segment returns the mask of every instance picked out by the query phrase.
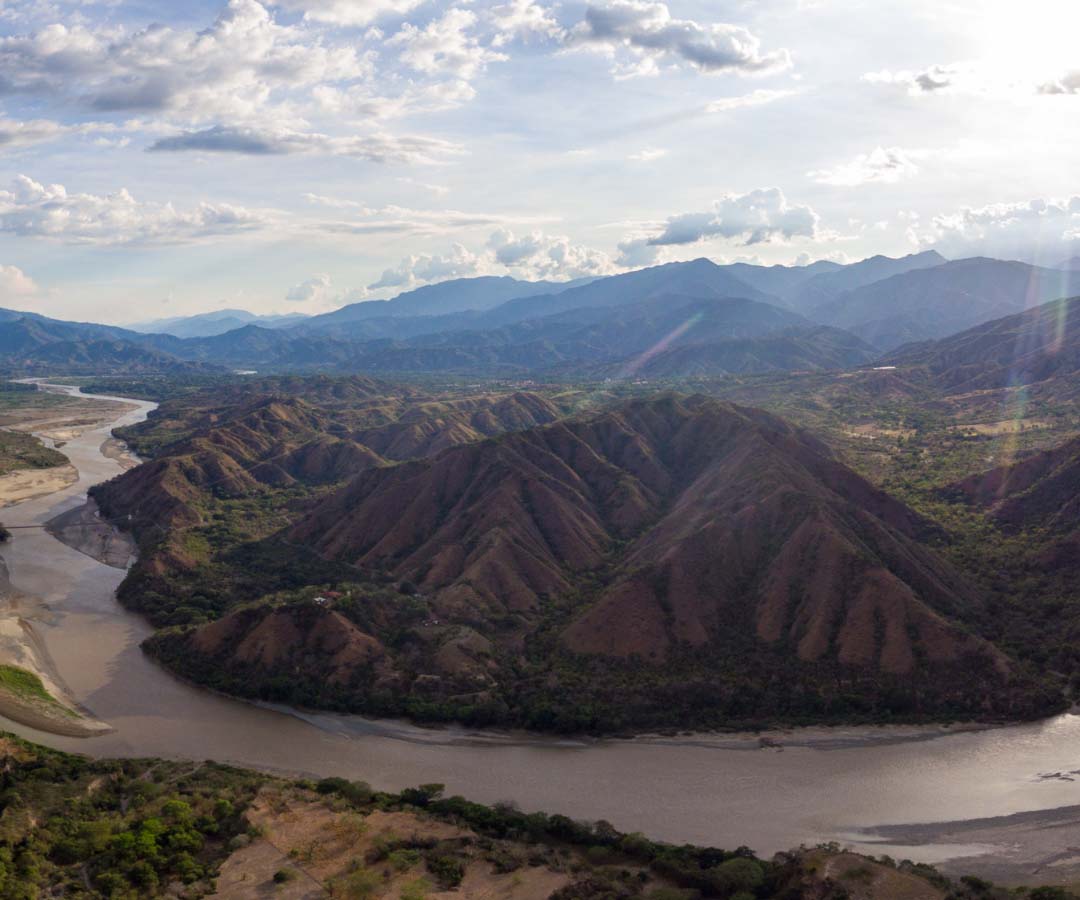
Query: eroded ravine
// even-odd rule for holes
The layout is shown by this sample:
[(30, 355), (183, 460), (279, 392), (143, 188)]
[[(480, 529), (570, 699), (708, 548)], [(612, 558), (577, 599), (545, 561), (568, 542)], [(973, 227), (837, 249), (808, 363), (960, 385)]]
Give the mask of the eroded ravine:
[[(801, 733), (782, 750), (759, 750), (757, 739), (699, 736), (630, 741), (578, 742), (475, 734), (453, 729), (434, 731), (351, 716), (291, 713), (234, 701), (182, 684), (148, 660), (138, 648), (150, 626), (118, 606), (113, 595), (124, 574), (63, 544), (42, 529), (20, 530), (2, 552), (16, 588), (45, 602), (51, 615), (34, 625), (60, 679), (77, 701), (115, 729), (109, 734), (85, 740), (49, 734), (0, 719), (1, 726), (49, 746), (95, 754), (208, 758), (277, 771), (362, 778), (387, 789), (434, 781), (478, 801), (515, 800), (522, 808), (543, 809), (588, 819), (606, 818), (624, 831), (642, 830), (657, 838), (733, 847), (744, 843), (765, 854), (802, 843), (845, 838), (861, 828), (881, 824), (980, 818), (1080, 803), (1080, 781), (1039, 778), (1043, 774), (1080, 769), (1080, 718), (1069, 716), (1012, 728), (957, 733), (931, 740), (895, 740), (928, 733), (914, 729), (878, 730), (828, 730)], [(41, 524), (83, 503), (89, 486), (121, 473), (116, 459), (101, 453), (112, 427), (144, 418), (154, 404), (142, 403), (115, 422), (87, 431), (63, 447), (79, 472), (79, 481), (62, 491), (4, 509), (3, 518), (9, 524)], [(898, 855), (936, 860), (985, 849), (953, 843), (905, 847)]]

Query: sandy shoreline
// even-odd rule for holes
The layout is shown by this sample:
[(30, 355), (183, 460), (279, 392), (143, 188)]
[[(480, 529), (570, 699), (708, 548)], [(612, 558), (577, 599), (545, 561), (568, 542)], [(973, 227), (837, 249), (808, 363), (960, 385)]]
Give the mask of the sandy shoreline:
[[(876, 827), (867, 832), (867, 840), (879, 839), (893, 846), (916, 848), (928, 844), (957, 846), (958, 854), (939, 864), (938, 868), (950, 875), (960, 875), (975, 871), (997, 883), (1009, 886), (1038, 884), (1073, 885), (1080, 881), (1080, 806), (1075, 805), (995, 817), (947, 822)], [(971, 854), (962, 848), (974, 846), (986, 847), (986, 852)]]
[(22, 724), (56, 734), (77, 737), (89, 737), (110, 732), (110, 726), (93, 717), (76, 703), (61, 683), (46, 647), (34, 628), (34, 621), (47, 621), (51, 614), (46, 606), (39, 599), (20, 593), (12, 588), (6, 564), (0, 559), (0, 662), (34, 674), (55, 702), (19, 694), (0, 686), (0, 714)]
[(34, 499), (62, 490), (78, 481), (79, 475), (75, 466), (69, 464), (45, 469), (21, 469), (0, 477), (0, 509), (27, 500)]

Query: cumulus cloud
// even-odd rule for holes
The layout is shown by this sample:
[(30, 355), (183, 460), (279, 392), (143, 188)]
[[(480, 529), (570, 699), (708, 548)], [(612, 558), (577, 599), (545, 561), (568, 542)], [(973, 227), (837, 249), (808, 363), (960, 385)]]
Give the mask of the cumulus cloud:
[(299, 303), (308, 303), (325, 300), (332, 286), (332, 280), (328, 274), (317, 274), (291, 287), (286, 294), (286, 300)]
[(606, 275), (617, 271), (617, 267), (610, 257), (601, 251), (574, 242), (566, 236), (549, 234), (539, 230), (518, 233), (508, 228), (499, 228), (491, 234), (485, 246), (475, 252), (456, 242), (446, 254), (409, 255), (393, 268), (385, 270), (380, 278), (368, 286), (369, 292), (389, 288), (405, 290), (421, 285), (456, 278), (508, 272), (516, 277), (529, 280), (566, 280), (584, 277)]
[(615, 271), (615, 265), (609, 256), (601, 251), (572, 242), (568, 237), (559, 235), (548, 235), (540, 231), (534, 231), (519, 236), (509, 229), (500, 229), (490, 237), (487, 248), (493, 253), (496, 263), (530, 279), (569, 279), (610, 274)]
[(483, 260), (459, 244), (454, 244), (447, 255), (430, 255), (424, 254), (407, 256), (395, 267), (384, 271), (380, 278), (368, 286), (369, 290), (373, 291), (385, 288), (396, 288), (407, 289), (420, 284), (435, 282), (453, 278), (473, 276), (481, 271)]
[(421, 4), (424, 0), (276, 0), (276, 5), (286, 10), (303, 13), (305, 18), (313, 21), (346, 26), (360, 26), (369, 24), (382, 16), (401, 15), (410, 12)]
[(885, 148), (879, 146), (867, 154), (860, 154), (853, 159), (832, 168), (808, 172), (808, 176), (820, 183), (838, 186), (858, 186), (870, 183), (895, 183), (913, 176), (919, 172), (910, 152), (897, 147)]
[(470, 10), (454, 7), (422, 28), (406, 22), (398, 32), (386, 41), (387, 45), (401, 47), (401, 60), (415, 70), (429, 74), (446, 73), (468, 81), (490, 63), (508, 59), (505, 55), (482, 45), (472, 32), (478, 21), (477, 14)]
[(8, 93), (51, 95), (98, 113), (167, 111), (196, 121), (219, 117), (235, 120), (258, 117), (276, 92), (287, 93), (319, 83), (356, 79), (370, 72), (370, 60), (353, 46), (328, 47), (300, 29), (278, 25), (257, 0), (230, 0), (211, 27), (198, 31), (155, 25), (130, 33), (107, 25), (96, 28), (56, 23), (30, 34), (0, 37), (0, 82)]
[(818, 233), (818, 216), (812, 208), (804, 205), (790, 204), (782, 191), (776, 187), (739, 194), (726, 194), (716, 201), (710, 210), (672, 216), (649, 233), (630, 235), (618, 245), (619, 253), (618, 264), (625, 267), (647, 265), (657, 261), (663, 247), (689, 245), (717, 238), (742, 246), (788, 241), (798, 238), (815, 238)]
[(424, 136), (396, 136), (379, 134), (366, 136), (336, 137), (317, 133), (299, 132), (282, 129), (215, 126), (208, 129), (183, 133), (159, 139), (147, 149), (156, 152), (194, 151), (256, 155), (323, 154), (355, 157), (378, 163), (433, 163), (448, 156), (463, 152), (460, 145)]
[(1067, 95), (1080, 94), (1080, 68), (1066, 73), (1059, 78), (1055, 80), (1041, 84), (1038, 88), (1038, 93), (1049, 95)]
[(33, 279), (17, 266), (0, 264), (0, 299), (7, 301), (21, 299), (39, 294), (39, 288)]
[(493, 7), (488, 14), (490, 21), (497, 33), (492, 42), (494, 46), (501, 46), (515, 39), (530, 40), (551, 40), (560, 39), (563, 35), (563, 29), (548, 9), (533, 0), (508, 0), (510, 1)]
[(201, 238), (252, 231), (268, 226), (270, 219), (265, 213), (227, 204), (201, 203), (187, 211), (178, 210), (170, 203), (140, 202), (124, 188), (107, 195), (69, 193), (62, 184), (43, 185), (24, 175), (19, 175), (6, 190), (0, 190), (0, 231), (19, 236), (49, 238), (66, 242), (95, 244), (172, 243), (193, 241)]
[(862, 79), (870, 83), (901, 86), (906, 88), (912, 94), (941, 92), (961, 86), (973, 86), (975, 71), (970, 64), (953, 63), (945, 65), (934, 65), (920, 71), (904, 70), (897, 71), (885, 70), (865, 74)]
[(912, 224), (909, 234), (913, 242), (923, 247), (935, 248), (948, 257), (957, 258), (976, 255), (987, 255), (1002, 258), (1017, 258), (1054, 263), (1080, 251), (1080, 195), (1066, 198), (1046, 199), (1040, 198), (1022, 202), (992, 204), (976, 208), (965, 207), (955, 212), (934, 217), (928, 225)]
[(756, 190), (745, 194), (729, 194), (716, 201), (712, 210), (700, 213), (689, 213), (670, 217), (661, 233), (649, 240), (655, 246), (692, 244), (710, 237), (718, 237), (747, 246), (777, 240), (789, 240), (796, 237), (815, 237), (819, 217), (809, 206), (789, 204), (783, 192), (777, 188)]
[(631, 63), (617, 65), (616, 73), (625, 76), (656, 73), (661, 64), (684, 64), (705, 73), (731, 72), (745, 75), (771, 73), (791, 68), (790, 53), (784, 49), (763, 53), (759, 39), (746, 28), (726, 23), (705, 24), (673, 18), (666, 4), (652, 0), (605, 0), (591, 3), (586, 7), (584, 20), (574, 27), (570, 36), (571, 44), (598, 49), (611, 54), (621, 51), (630, 55)]

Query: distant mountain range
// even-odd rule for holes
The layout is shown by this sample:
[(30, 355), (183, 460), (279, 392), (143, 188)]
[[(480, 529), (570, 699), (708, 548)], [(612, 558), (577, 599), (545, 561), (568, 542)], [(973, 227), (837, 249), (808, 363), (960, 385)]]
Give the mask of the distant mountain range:
[(252, 324), (270, 328), (288, 327), (308, 318), (305, 314), (259, 315), (240, 309), (226, 309), (212, 312), (183, 317), (166, 318), (129, 325), (129, 330), (149, 334), (167, 334), (182, 338), (216, 336)]
[(0, 310), (0, 370), (10, 372), (128, 372), (251, 369), (263, 372), (459, 373), (473, 375), (679, 378), (683, 376), (849, 368), (867, 363), (905, 344), (940, 339), (1055, 299), (1080, 295), (1080, 272), (984, 258), (947, 261), (933, 251), (895, 259), (878, 256), (849, 265), (821, 261), (805, 267), (717, 265), (705, 259), (663, 265), (607, 277), (567, 283), (526, 282), (507, 277), (462, 278), (406, 292), (391, 300), (356, 303), (323, 315), (262, 317), (236, 309), (139, 325), (137, 330), (53, 320), (36, 314)]

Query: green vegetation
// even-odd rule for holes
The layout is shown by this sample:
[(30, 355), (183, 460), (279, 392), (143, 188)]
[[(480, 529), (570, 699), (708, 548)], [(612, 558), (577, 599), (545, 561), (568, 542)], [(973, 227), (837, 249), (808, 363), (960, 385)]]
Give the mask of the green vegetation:
[(23, 700), (44, 702), (56, 706), (61, 706), (46, 689), (41, 680), (36, 674), (16, 666), (7, 664), (0, 664), (0, 690), (4, 690)]
[[(743, 846), (732, 850), (656, 842), (639, 833), (622, 833), (606, 822), (582, 823), (559, 814), (524, 812), (509, 804), (486, 806), (455, 796), (445, 798), (442, 784), (429, 784), (395, 793), (373, 791), (364, 783), (335, 778), (317, 783), (293, 782), (217, 764), (158, 760), (94, 760), (41, 748), (9, 735), (0, 735), (0, 900), (33, 900), (44, 895), (126, 899), (175, 896), (193, 899), (214, 892), (217, 871), (229, 855), (262, 838), (263, 829), (250, 824), (248, 815), (260, 790), (270, 789), (269, 810), (292, 821), (291, 804), (301, 806), (320, 800), (336, 813), (330, 840), (362, 840), (373, 813), (406, 813), (455, 826), (455, 836), (382, 832), (347, 869), (324, 885), (330, 897), (367, 898), (390, 896), (384, 882), (399, 874), (405, 879), (401, 897), (419, 900), (434, 892), (459, 888), (474, 867), (520, 878), (540, 867), (564, 875), (567, 882), (552, 898), (671, 900), (782, 900), (805, 896), (836, 900), (849, 896), (847, 886), (871, 887), (883, 878), (906, 877), (908, 887), (928, 884), (956, 900), (1026, 898), (1033, 900), (1077, 900), (1075, 895), (1058, 887), (1004, 890), (970, 875), (955, 883), (927, 865), (846, 854), (842, 875), (824, 879), (819, 873), (825, 860), (843, 853), (838, 845), (796, 850), (765, 861)], [(294, 862), (267, 875), (268, 887), (290, 884), (314, 858), (316, 843), (293, 851)]]
[(0, 476), (24, 469), (43, 469), (64, 465), (69, 461), (63, 453), (45, 446), (36, 436), (19, 432), (4, 431), (0, 430)]
[(197, 764), (148, 760), (93, 760), (36, 747), (11, 736), (0, 736), (3, 769), (0, 785), (0, 899), (29, 900), (48, 895), (127, 898), (163, 896), (170, 882), (185, 884), (189, 897), (208, 893), (216, 868), (228, 854), (231, 839), (246, 832), (243, 813), (264, 777), (211, 763)]

